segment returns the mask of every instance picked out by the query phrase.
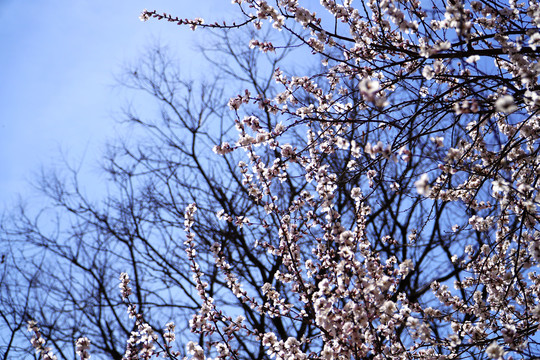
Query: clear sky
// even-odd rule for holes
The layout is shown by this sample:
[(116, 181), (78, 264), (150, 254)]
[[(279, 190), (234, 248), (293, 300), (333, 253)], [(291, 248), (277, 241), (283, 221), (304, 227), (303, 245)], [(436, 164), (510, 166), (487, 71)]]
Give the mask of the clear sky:
[(224, 19), (228, 9), (235, 10), (230, 1), (218, 0), (15, 0), (0, 0), (0, 38), (2, 42), (0, 53), (0, 205), (11, 203), (19, 193), (24, 198), (30, 191), (28, 185), (42, 165), (46, 168), (60, 162), (60, 151), (73, 160), (84, 158), (85, 162), (97, 164), (105, 141), (115, 136), (115, 114), (127, 100), (115, 85), (114, 77), (121, 72), (123, 64), (136, 61), (144, 52), (145, 47), (158, 41), (181, 53), (192, 75), (199, 70), (196, 65), (195, 41), (205, 35), (162, 21), (152, 20), (144, 23), (137, 18), (144, 8), (170, 13), (183, 18), (201, 16), (207, 21)]

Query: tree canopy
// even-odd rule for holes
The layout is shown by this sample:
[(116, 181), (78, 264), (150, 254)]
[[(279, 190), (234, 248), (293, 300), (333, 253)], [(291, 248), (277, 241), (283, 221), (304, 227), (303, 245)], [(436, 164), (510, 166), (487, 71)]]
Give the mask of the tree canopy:
[[(151, 123), (130, 114), (129, 120), (147, 130), (153, 140), (111, 148), (107, 171), (118, 190), (101, 205), (88, 203), (75, 186), (67, 188), (61, 180), (45, 183), (44, 188), (61, 209), (76, 218), (67, 237), (60, 231), (48, 238), (23, 213), (5, 228), (11, 239), (27, 239), (68, 261), (70, 268), (82, 269), (102, 291), (86, 299), (97, 308), (76, 300), (71, 319), (83, 316), (84, 330), (98, 329), (97, 351), (122, 357), (115, 343), (128, 336), (125, 359), (148, 359), (158, 354), (169, 358), (210, 359), (502, 359), (539, 357), (540, 236), (537, 209), (540, 202), (538, 178), (540, 125), (539, 110), (540, 3), (533, 1), (459, 1), (437, 2), (374, 0), (363, 2), (321, 0), (320, 5), (298, 0), (232, 0), (238, 8), (238, 21), (227, 23), (182, 18), (155, 11), (142, 11), (141, 20), (164, 20), (196, 30), (214, 29), (222, 44), (207, 54), (224, 76), (247, 89), (229, 96), (230, 88), (217, 82), (200, 86), (197, 100), (192, 95), (198, 86), (169, 71), (159, 51), (142, 71), (131, 72), (128, 84), (148, 92), (162, 104), (161, 121)], [(48, 317), (48, 324), (30, 323), (36, 348), (44, 359), (63, 349), (55, 344), (63, 330)], [(88, 339), (80, 337), (74, 350), (83, 360), (88, 357)], [(72, 291), (48, 278), (50, 288), (71, 296)], [(245, 30), (248, 40), (231, 40), (232, 34)], [(132, 321), (117, 321), (126, 305)], [(120, 296), (112, 288), (120, 272)], [(39, 271), (51, 264), (32, 262)], [(304, 66), (310, 56), (318, 62), (313, 66)], [(155, 323), (170, 315), (174, 323)], [(72, 332), (72, 340), (87, 334)], [(192, 332), (175, 331), (175, 324)]]

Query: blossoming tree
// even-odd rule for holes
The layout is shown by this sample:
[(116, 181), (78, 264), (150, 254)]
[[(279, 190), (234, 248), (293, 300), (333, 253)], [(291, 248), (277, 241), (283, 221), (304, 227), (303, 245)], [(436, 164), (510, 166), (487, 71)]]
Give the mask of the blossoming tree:
[[(200, 337), (188, 343), (185, 351), (174, 346), (173, 324), (168, 324), (161, 341), (130, 301), (131, 290), (128, 274), (122, 274), (121, 290), (138, 327), (128, 342), (126, 358), (149, 358), (158, 353), (172, 358), (261, 359), (392, 359), (537, 358), (540, 354), (537, 332), (540, 318), (538, 261), (540, 256), (537, 207), (540, 201), (538, 185), (540, 124), (538, 75), (540, 6), (536, 1), (461, 1), (435, 2), (375, 0), (363, 2), (321, 0), (320, 6), (297, 0), (234, 0), (241, 18), (235, 24), (206, 23), (201, 19), (183, 19), (153, 11), (144, 11), (141, 20), (162, 19), (193, 28), (229, 29), (250, 26), (289, 33), (322, 62), (319, 70), (302, 73), (275, 69), (274, 78), (280, 91), (274, 96), (246, 91), (228, 101), (239, 135), (213, 147), (218, 156), (241, 158), (237, 166), (249, 205), (241, 215), (225, 208), (216, 215), (237, 236), (235, 242), (215, 242), (207, 252), (197, 234), (196, 203), (185, 207), (185, 247), (201, 306), (190, 322), (191, 331)], [(286, 45), (258, 38), (245, 45), (278, 55)], [(217, 277), (222, 285), (218, 293), (212, 284)], [(213, 255), (215, 267), (205, 260)], [(262, 112), (252, 110), (254, 103)]]

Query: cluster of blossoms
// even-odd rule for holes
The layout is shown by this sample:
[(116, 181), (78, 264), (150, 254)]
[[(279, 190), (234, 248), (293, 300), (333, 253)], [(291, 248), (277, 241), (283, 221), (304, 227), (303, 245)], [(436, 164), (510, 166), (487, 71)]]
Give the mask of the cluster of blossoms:
[[(252, 309), (260, 318), (229, 315), (217, 306), (207, 277), (214, 276), (200, 266), (197, 239), (194, 229), (196, 205), (185, 209), (186, 253), (201, 306), (190, 322), (190, 329), (206, 340), (204, 346), (189, 341), (186, 353), (193, 359), (242, 358), (241, 352), (263, 347), (268, 359), (382, 359), (533, 358), (540, 355), (537, 333), (540, 319), (540, 256), (538, 210), (540, 195), (540, 133), (539, 50), (540, 5), (536, 1), (503, 3), (453, 0), (433, 10), (418, 0), (370, 0), (354, 7), (351, 1), (321, 0), (319, 11), (302, 6), (298, 0), (235, 0), (245, 18), (239, 24), (205, 24), (201, 19), (187, 20), (145, 11), (140, 19), (158, 18), (192, 27), (231, 28), (252, 24), (259, 30), (268, 23), (277, 30), (290, 32), (322, 60), (324, 72), (295, 77), (276, 69), (275, 82), (282, 89), (273, 99), (247, 92), (228, 101), (236, 115), (237, 141), (214, 146), (214, 152), (223, 156), (241, 149), (246, 159), (238, 164), (243, 186), (257, 217), (228, 215), (224, 209), (217, 215), (234, 232), (257, 228), (272, 234), (274, 240), (251, 239), (257, 255), (249, 259), (234, 259), (234, 251), (216, 243), (210, 248), (220, 280), (241, 309)], [(149, 358), (157, 353), (155, 333), (130, 306), (138, 327), (128, 343), (126, 358)], [(270, 264), (271, 272), (255, 276), (258, 286), (244, 286), (249, 277), (247, 261), (255, 268)], [(254, 103), (267, 117), (285, 122), (266, 122), (252, 114), (241, 119), (239, 114)], [(280, 48), (269, 41), (253, 40), (247, 46), (271, 53)], [(131, 292), (127, 275), (121, 275), (122, 298), (128, 299)], [(166, 344), (174, 340), (173, 326), (166, 325)], [(35, 331), (36, 350), (49, 354)], [(287, 135), (294, 130), (306, 134), (301, 138)], [(298, 191), (285, 192), (299, 182)], [(454, 212), (447, 221), (446, 207)], [(381, 213), (389, 216), (377, 222)], [(168, 347), (165, 355), (175, 356)], [(398, 210), (392, 208), (398, 198)]]
[(175, 328), (175, 324), (172, 322), (167, 323), (163, 333), (163, 344), (158, 342), (158, 335), (154, 329), (144, 320), (144, 316), (136, 311), (136, 305), (132, 304), (129, 297), (132, 292), (129, 284), (130, 280), (128, 274), (123, 272), (119, 278), (122, 298), (128, 306), (128, 314), (131, 319), (135, 319), (135, 327), (126, 342), (126, 348), (123, 359), (126, 360), (146, 360), (163, 355), (164, 357), (177, 358), (180, 356), (180, 352), (172, 350), (172, 344), (176, 341)]
[(42, 360), (57, 360), (57, 358), (52, 351), (51, 347), (46, 347), (45, 344), (46, 342), (41, 333), (35, 321), (32, 320), (28, 322), (28, 331), (32, 333), (31, 343), (34, 348)]
[[(276, 70), (275, 81), (285, 89), (273, 99), (249, 98), (272, 114), (288, 115), (293, 125), (306, 127), (305, 145), (288, 142), (281, 145), (280, 136), (268, 129), (254, 128), (239, 121), (240, 140), (235, 145), (248, 153), (249, 163), (241, 162), (240, 168), (250, 194), (279, 227), (278, 244), (260, 243), (270, 256), (280, 257), (281, 265), (273, 283), (260, 284), (266, 302), (261, 303), (243, 290), (230, 265), (217, 254), (216, 263), (226, 277), (233, 293), (245, 304), (270, 317), (285, 317), (317, 329), (312, 336), (280, 338), (275, 333), (240, 327), (255, 334), (271, 358), (386, 358), (453, 359), (466, 352), (484, 354), (493, 359), (538, 354), (533, 338), (538, 326), (538, 291), (535, 270), (538, 266), (537, 214), (538, 148), (538, 56), (538, 4), (510, 1), (506, 6), (475, 2), (451, 1), (440, 9), (426, 10), (420, 1), (367, 1), (363, 10), (350, 2), (320, 1), (330, 16), (343, 25), (325, 28), (326, 18), (292, 0), (275, 2), (247, 0), (236, 2), (258, 29), (264, 19), (279, 23), (278, 28), (293, 32), (293, 21), (298, 23), (310, 33), (297, 33), (313, 51), (324, 59), (326, 85), (321, 87), (318, 76), (288, 76)], [(415, 192), (437, 204), (453, 203), (470, 211), (461, 224), (449, 224), (447, 231), (458, 239), (463, 228), (478, 234), (479, 243), (450, 246), (441, 241), (441, 250), (449, 252), (448, 266), (454, 269), (455, 291), (442, 279), (432, 280), (416, 290), (421, 296), (403, 291), (418, 259), (381, 257), (365, 230), (373, 211), (361, 189), (354, 189), (349, 196), (356, 201), (353, 219), (337, 209), (336, 200), (348, 173), (333, 173), (327, 157), (348, 158), (349, 177), (364, 177), (374, 192), (388, 182), (394, 194)], [(285, 181), (303, 174), (309, 185), (285, 208), (277, 198), (275, 179)], [(403, 182), (404, 177), (391, 180), (389, 168), (405, 169), (420, 160), (430, 165)], [(271, 150), (280, 149), (278, 158), (266, 160), (255, 147), (262, 145)], [(240, 96), (230, 101), (231, 108), (237, 111), (250, 100)], [(405, 237), (415, 244), (423, 242), (421, 230), (415, 230)], [(264, 41), (253, 40), (250, 46), (269, 51)], [(225, 144), (216, 149), (221, 155), (235, 150)], [(297, 295), (298, 302), (278, 291), (278, 287)], [(231, 216), (220, 217), (238, 227), (240, 223)], [(485, 191), (486, 184), (493, 184), (493, 192)], [(384, 243), (395, 244), (396, 240), (386, 237)], [(358, 82), (356, 87), (347, 84), (352, 78)], [(241, 226), (261, 226), (252, 222)], [(479, 70), (491, 66), (494, 70)]]
[[(57, 360), (57, 356), (55, 355), (50, 347), (45, 346), (46, 342), (42, 334), (35, 321), (29, 320), (27, 330), (32, 333), (31, 343), (35, 350), (41, 360)], [(80, 337), (76, 342), (76, 353), (81, 360), (87, 360), (90, 358), (90, 354), (88, 350), (90, 349), (90, 340), (86, 337)]]
[(90, 349), (90, 340), (86, 337), (82, 337), (77, 340), (76, 345), (76, 351), (77, 355), (82, 359), (80, 360), (86, 360), (90, 358), (89, 347)]

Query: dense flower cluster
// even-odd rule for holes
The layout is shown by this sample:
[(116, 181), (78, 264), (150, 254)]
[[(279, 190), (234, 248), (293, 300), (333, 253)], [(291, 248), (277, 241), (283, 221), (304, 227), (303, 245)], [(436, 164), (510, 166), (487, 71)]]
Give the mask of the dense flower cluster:
[[(259, 303), (246, 292), (216, 247), (216, 261), (233, 293), (246, 304), (271, 317), (286, 317), (313, 325), (319, 332), (312, 337), (282, 338), (237, 324), (236, 328), (255, 333), (270, 355), (279, 359), (317, 357), (323, 359), (352, 358), (457, 358), (465, 351), (499, 359), (511, 354), (536, 354), (539, 350), (531, 340), (538, 326), (538, 296), (536, 268), (538, 264), (538, 142), (539, 133), (538, 104), (538, 3), (510, 1), (507, 5), (482, 2), (453, 1), (430, 10), (419, 1), (370, 0), (361, 8), (348, 1), (321, 0), (321, 5), (340, 26), (326, 28), (327, 18), (293, 0), (270, 2), (259, 0), (235, 1), (257, 29), (267, 20), (275, 28), (292, 32), (324, 60), (326, 85), (321, 87), (318, 76), (289, 77), (277, 70), (275, 79), (284, 89), (273, 99), (236, 97), (228, 105), (236, 112), (251, 99), (273, 114), (288, 114), (292, 125), (305, 125), (307, 140), (303, 149), (292, 143), (281, 143), (281, 133), (261, 127), (257, 118), (237, 122), (240, 137), (234, 148), (226, 143), (215, 148), (222, 155), (241, 147), (245, 150), (250, 162), (239, 165), (250, 194), (279, 225), (279, 245), (261, 244), (267, 252), (283, 261), (274, 283), (260, 284), (266, 303)], [(336, 189), (343, 185), (343, 174), (333, 173), (325, 158), (342, 152), (349, 154), (348, 168), (359, 177), (364, 175), (370, 188), (376, 189), (389, 177), (384, 168), (399, 168), (421, 156), (431, 160), (431, 167), (411, 178), (418, 194), (437, 203), (459, 203), (471, 210), (469, 217), (443, 231), (458, 233), (468, 227), (483, 239), (479, 245), (446, 248), (458, 275), (454, 291), (440, 280), (429, 283), (433, 297), (416, 298), (399, 290), (416, 263), (409, 258), (381, 257), (364, 229), (373, 210), (366, 202), (365, 189), (351, 189), (350, 196), (355, 199), (355, 219), (343, 218), (335, 204)], [(309, 184), (288, 208), (282, 208), (274, 193), (276, 180), (283, 181), (302, 174)], [(220, 330), (207, 322), (217, 310), (206, 303), (205, 318), (199, 316), (195, 330), (209, 334)], [(277, 161), (265, 161), (256, 145), (279, 150)], [(394, 180), (389, 188), (395, 193), (404, 193), (412, 184)], [(296, 293), (300, 302), (286, 302), (277, 287)], [(249, 45), (265, 52), (276, 48), (254, 39)], [(224, 213), (219, 217), (236, 226), (247, 226)], [(407, 236), (412, 243), (418, 242), (422, 234), (415, 229)], [(432, 153), (419, 154), (414, 147), (433, 145)], [(492, 184), (491, 198), (484, 196), (486, 184)], [(309, 32), (294, 32), (293, 21)], [(357, 88), (349, 86), (350, 78), (357, 80)], [(362, 137), (355, 135), (359, 128), (364, 130)]]
[[(45, 346), (46, 342), (42, 334), (35, 321), (29, 320), (27, 330), (32, 333), (31, 343), (35, 350), (38, 355), (39, 359), (44, 360), (58, 360), (57, 356), (55, 355), (50, 347)], [(90, 349), (90, 340), (86, 337), (80, 337), (76, 342), (76, 353), (81, 360), (87, 360), (90, 358), (90, 354), (88, 350)]]
[(90, 358), (90, 355), (88, 351), (90, 347), (90, 340), (86, 337), (82, 337), (77, 340), (76, 345), (76, 352), (78, 356), (79, 356), (81, 360), (86, 360)]
[(46, 342), (41, 333), (35, 321), (32, 320), (28, 322), (28, 328), (27, 326), (28, 331), (32, 333), (31, 343), (34, 348), (40, 359), (45, 360), (57, 360), (57, 358), (52, 351), (50, 347), (45, 346)]

